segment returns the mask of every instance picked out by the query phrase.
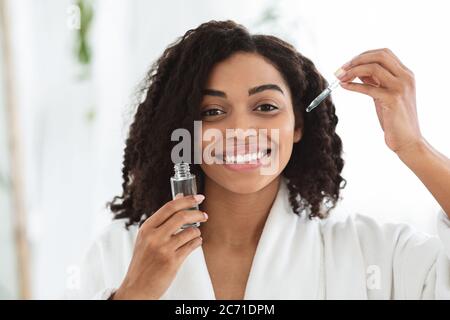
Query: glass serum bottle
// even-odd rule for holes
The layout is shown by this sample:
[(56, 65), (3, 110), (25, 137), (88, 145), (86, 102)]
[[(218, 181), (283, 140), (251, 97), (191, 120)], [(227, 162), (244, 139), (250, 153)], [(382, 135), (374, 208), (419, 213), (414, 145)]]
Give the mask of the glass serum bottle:
[[(181, 162), (174, 165), (174, 175), (170, 178), (172, 194), (172, 198), (175, 198), (176, 195), (180, 193), (184, 196), (197, 194), (197, 190), (196, 179), (195, 175), (190, 172), (190, 167), (188, 163)], [(184, 224), (180, 229), (185, 229), (191, 227), (200, 227), (200, 222), (189, 224)], [(185, 209), (187, 210), (199, 210), (198, 204), (193, 207)]]

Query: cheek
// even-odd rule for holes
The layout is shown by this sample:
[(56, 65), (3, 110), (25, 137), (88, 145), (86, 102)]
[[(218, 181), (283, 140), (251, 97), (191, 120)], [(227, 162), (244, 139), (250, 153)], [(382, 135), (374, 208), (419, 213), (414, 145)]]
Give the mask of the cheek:
[(202, 162), (205, 161), (204, 156), (209, 154), (212, 150), (216, 150), (217, 146), (218, 148), (221, 141), (223, 147), (223, 139), (225, 136), (225, 129), (216, 125), (211, 125), (213, 124), (206, 122), (202, 122), (202, 132), (198, 135), (197, 140), (201, 147), (202, 157)]
[(287, 115), (285, 117), (281, 118), (274, 124), (273, 128), (278, 129), (279, 135), (279, 141), (277, 141), (279, 150), (280, 158), (281, 163), (288, 163), (292, 151), (294, 140), (294, 135), (295, 121), (293, 116)]
[(293, 129), (289, 128), (286, 128), (286, 130), (280, 130), (280, 134), (279, 159), (280, 166), (283, 170), (289, 161), (292, 154), (293, 146)]

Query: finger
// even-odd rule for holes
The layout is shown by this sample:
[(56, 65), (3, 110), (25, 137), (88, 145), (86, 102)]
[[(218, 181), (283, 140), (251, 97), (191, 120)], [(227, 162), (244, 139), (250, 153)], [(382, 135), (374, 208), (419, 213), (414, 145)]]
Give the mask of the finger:
[(203, 241), (202, 237), (196, 237), (185, 244), (179, 248), (175, 251), (175, 254), (178, 259), (184, 260), (187, 256), (189, 254), (195, 249), (199, 247), (202, 243)]
[(376, 63), (371, 63), (369, 64), (359, 65), (352, 68), (348, 70), (342, 75), (338, 78), (343, 82), (347, 82), (351, 81), (356, 78), (369, 77), (373, 78), (379, 82), (381, 87), (389, 88), (395, 86), (397, 81), (395, 77), (384, 68), (380, 65)]
[(207, 215), (203, 212), (199, 210), (182, 210), (173, 215), (164, 223), (159, 227), (166, 236), (169, 237), (176, 233), (184, 224), (190, 224), (198, 222), (205, 222), (207, 219)]
[(357, 56), (352, 59), (346, 64), (342, 67), (346, 70), (359, 65), (373, 63), (377, 63), (384, 67), (388, 71), (394, 76), (401, 77), (406, 72), (398, 61), (391, 54), (386, 51), (374, 50), (376, 51), (371, 51), (363, 53)]
[(372, 77), (362, 76), (363, 77), (359, 77), (359, 78), (363, 83), (375, 86), (376, 87), (380, 87), (380, 84), (377, 79), (373, 79)]
[(377, 52), (384, 51), (390, 55), (401, 65), (402, 65), (401, 61), (398, 58), (389, 48), (380, 48), (378, 49), (374, 49), (365, 51), (362, 53), (361, 54)]
[(378, 49), (374, 49), (365, 51), (358, 55), (353, 58), (355, 58), (361, 55), (369, 53), (373, 53), (385, 51), (388, 54), (394, 59), (395, 59), (398, 64), (403, 67), (405, 67), (404, 66), (400, 60), (390, 49), (386, 48), (382, 48)]
[(199, 204), (204, 200), (204, 196), (199, 194), (197, 195), (191, 195), (171, 200), (165, 204), (158, 210), (154, 213), (146, 220), (142, 226), (156, 228), (163, 224), (168, 218), (177, 212), (181, 210), (190, 208), (194, 207)]
[(341, 82), (340, 85), (344, 88), (353, 91), (368, 95), (375, 99), (380, 99), (384, 98), (387, 94), (386, 89), (374, 87), (374, 86), (366, 84), (362, 84), (350, 82)]
[(375, 51), (384, 51), (393, 57), (402, 68), (409, 72), (411, 72), (411, 70), (406, 67), (401, 61), (393, 52), (391, 49), (387, 48), (381, 48), (383, 49), (372, 50)]
[(176, 250), (180, 247), (187, 243), (189, 241), (200, 236), (201, 232), (199, 228), (195, 227), (190, 227), (176, 234), (171, 236), (171, 238), (169, 242), (169, 246), (173, 249), (171, 250)]

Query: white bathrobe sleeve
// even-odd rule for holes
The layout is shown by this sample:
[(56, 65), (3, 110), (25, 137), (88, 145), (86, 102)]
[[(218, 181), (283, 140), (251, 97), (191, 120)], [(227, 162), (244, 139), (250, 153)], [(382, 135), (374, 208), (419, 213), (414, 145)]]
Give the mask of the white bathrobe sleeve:
[(69, 288), (64, 292), (64, 299), (100, 299), (107, 300), (112, 294), (120, 285), (125, 275), (131, 260), (135, 237), (137, 233), (137, 227), (131, 226), (129, 232), (125, 229), (123, 220), (116, 220), (107, 227), (87, 250), (81, 263), (78, 267), (78, 271)]
[(403, 232), (396, 245), (393, 268), (394, 272), (394, 281), (398, 281), (399, 298), (412, 299), (450, 299), (450, 220), (443, 210), (439, 210), (437, 217), (437, 225), (438, 237), (431, 236), (415, 231), (414, 228), (406, 227)]
[[(371, 217), (357, 214), (337, 223), (325, 223), (323, 231), (327, 279), (327, 298), (384, 299), (450, 299), (450, 220), (442, 209), (437, 215), (438, 235), (434, 236), (418, 231), (412, 226), (402, 223), (389, 223), (381, 224)], [(380, 278), (372, 282), (374, 276)]]
[(439, 254), (433, 267), (430, 271), (429, 276), (425, 285), (424, 296), (426, 298), (433, 298), (450, 300), (450, 219), (442, 209), (438, 215), (437, 231), (442, 244), (442, 249)]

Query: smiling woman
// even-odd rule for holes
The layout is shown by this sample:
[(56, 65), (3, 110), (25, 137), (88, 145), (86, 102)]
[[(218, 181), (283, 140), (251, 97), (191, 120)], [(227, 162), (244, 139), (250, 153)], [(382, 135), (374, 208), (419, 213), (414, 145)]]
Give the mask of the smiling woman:
[[(337, 204), (345, 181), (341, 175), (343, 165), (341, 140), (335, 131), (338, 120), (331, 97), (325, 98), (323, 106), (310, 113), (305, 112), (307, 106), (328, 85), (311, 61), (289, 44), (273, 36), (250, 34), (243, 26), (231, 21), (210, 21), (188, 32), (166, 50), (149, 71), (147, 95), (138, 108), (127, 139), (123, 165), (123, 192), (109, 204), (116, 220), (89, 250), (82, 268), (80, 286), (73, 291), (77, 296), (117, 299), (373, 299), (439, 298), (449, 297), (450, 221), (443, 210), (438, 217), (439, 238), (419, 233), (407, 225), (382, 225), (363, 215), (350, 216), (344, 221), (334, 220), (331, 211)], [(400, 80), (393, 100), (375, 100), (391, 111), (382, 115), (384, 128), (401, 159), (418, 175), (447, 211), (449, 161), (442, 155), (438, 155), (408, 130), (407, 115), (414, 125), (413, 106), (405, 102), (414, 98), (402, 99), (401, 88), (413, 86), (409, 75), (402, 86)], [(194, 121), (201, 121), (205, 130), (217, 130), (225, 140), (225, 148), (213, 154), (224, 163), (194, 163), (192, 171), (198, 178), (199, 194), (171, 199), (169, 179), (172, 173), (172, 132), (180, 128), (187, 129), (194, 138)], [(348, 82), (359, 75), (347, 65), (345, 78)], [(392, 63), (394, 56), (377, 53), (370, 56)], [(274, 162), (276, 170), (264, 173), (260, 169)], [(180, 230), (182, 225), (201, 222), (200, 226)], [(200, 144), (202, 151), (208, 149), (201, 134)], [(366, 80), (371, 74), (366, 69), (361, 76)], [(414, 160), (419, 155), (425, 165)], [(365, 92), (372, 92), (372, 88), (364, 87)], [(359, 63), (357, 58), (350, 65)]]

